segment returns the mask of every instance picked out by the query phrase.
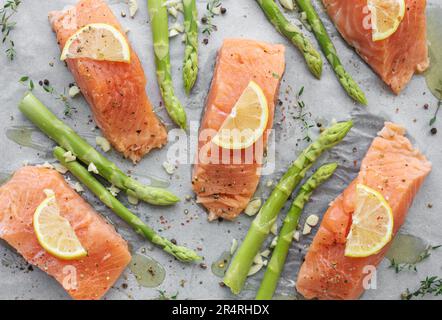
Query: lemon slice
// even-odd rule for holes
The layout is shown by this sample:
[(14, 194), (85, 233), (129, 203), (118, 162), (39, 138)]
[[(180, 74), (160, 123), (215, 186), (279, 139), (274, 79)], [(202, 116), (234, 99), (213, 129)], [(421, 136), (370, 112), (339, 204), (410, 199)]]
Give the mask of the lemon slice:
[(345, 250), (345, 256), (352, 257), (366, 257), (377, 253), (391, 240), (393, 231), (393, 216), (391, 207), (380, 193), (362, 184), (356, 185), (356, 208), (352, 218), (353, 222), (347, 238)]
[(267, 100), (262, 90), (259, 85), (251, 81), (243, 92), (230, 113), (223, 123), (219, 131), (211, 141), (221, 147), (227, 149), (244, 149), (249, 147), (255, 143), (263, 134), (267, 126), (268, 118), (268, 107)]
[(406, 9), (405, 0), (367, 0), (367, 6), (371, 13), (372, 35), (372, 41), (378, 41), (383, 40), (395, 33), (399, 26), (405, 14)]
[(56, 257), (63, 260), (75, 260), (86, 256), (87, 252), (81, 244), (68, 220), (63, 217), (59, 214), (59, 208), (54, 194), (47, 197), (37, 208), (34, 214), (33, 221), (34, 229), (39, 243), (47, 252)]
[(130, 63), (130, 47), (125, 37), (121, 32), (111, 25), (102, 23), (96, 23), (94, 24), (89, 24), (80, 29), (71, 36), (65, 43), (60, 59), (63, 60), (70, 58), (88, 58), (96, 60), (103, 60)]

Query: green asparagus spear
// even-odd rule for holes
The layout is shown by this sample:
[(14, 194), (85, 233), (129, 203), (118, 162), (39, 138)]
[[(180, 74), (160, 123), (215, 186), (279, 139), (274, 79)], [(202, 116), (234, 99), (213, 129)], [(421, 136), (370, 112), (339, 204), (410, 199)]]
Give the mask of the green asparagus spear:
[(308, 38), (303, 34), (299, 28), (289, 22), (284, 16), (278, 7), (274, 0), (256, 0), (266, 15), (269, 20), (279, 32), (285, 36), (289, 40), (299, 49), (304, 56), (309, 69), (315, 77), (319, 79), (321, 76), (323, 63), (320, 54), (313, 46)]
[(185, 54), (184, 58), (183, 71), (183, 76), (184, 86), (187, 94), (189, 94), (191, 90), (195, 83), (197, 77), (198, 71), (198, 24), (197, 22), (198, 18), (198, 14), (195, 0), (183, 0), (184, 18), (184, 23), (186, 38)]
[(273, 251), (272, 256), (268, 265), (256, 297), (257, 300), (269, 300), (272, 298), (275, 291), (288, 254), (289, 248), (292, 242), (293, 235), (298, 225), (299, 218), (305, 205), (309, 200), (314, 190), (325, 181), (332, 176), (337, 167), (337, 163), (331, 163), (322, 166), (313, 174), (301, 188), (285, 218), (283, 225), (279, 234), (276, 246)]
[(167, 8), (164, 0), (148, 0), (148, 10), (151, 22), (151, 26), (153, 37), (153, 43), (155, 58), (157, 79), (164, 102), (166, 108), (171, 119), (182, 128), (185, 129), (187, 126), (186, 114), (181, 103), (175, 95), (172, 81), (169, 48), (169, 40), (168, 19)]
[(348, 95), (356, 101), (364, 105), (367, 105), (367, 100), (363, 91), (359, 87), (358, 85), (345, 70), (341, 63), (336, 50), (323, 24), (313, 6), (310, 0), (296, 0), (299, 7), (306, 14), (307, 20), (312, 28), (313, 31), (324, 54), (331, 65), (343, 88), (347, 91)]
[(66, 162), (64, 155), (66, 150), (60, 147), (54, 147), (54, 155), (60, 162), (64, 166), (80, 181), (88, 187), (100, 200), (133, 228), (138, 234), (142, 235), (152, 242), (160, 247), (165, 251), (175, 257), (180, 261), (187, 262), (197, 261), (201, 259), (194, 251), (185, 247), (176, 245), (159, 235), (151, 228), (143, 222), (134, 214), (130, 211), (117, 199), (95, 178), (77, 161)]
[(33, 94), (29, 92), (24, 97), (18, 106), (21, 112), (47, 135), (54, 140), (61, 146), (71, 152), (89, 166), (92, 162), (96, 167), (100, 175), (118, 188), (124, 190), (128, 195), (155, 205), (169, 205), (178, 202), (179, 198), (167, 190), (143, 185), (137, 181), (129, 177), (114, 164), (98, 152), (90, 145), (73, 131), (70, 127), (65, 124), (60, 120), (39, 101)]
[(308, 146), (292, 164), (280, 180), (254, 220), (242, 244), (238, 250), (228, 269), (224, 278), (224, 282), (231, 290), (234, 294), (238, 294), (241, 290), (243, 286), (250, 268), (254, 259), (268, 235), (276, 219), (279, 212), (295, 188), (304, 177), (308, 170), (323, 152), (333, 147), (343, 139), (351, 128), (353, 124), (351, 120), (335, 124), (321, 133), (317, 140)]

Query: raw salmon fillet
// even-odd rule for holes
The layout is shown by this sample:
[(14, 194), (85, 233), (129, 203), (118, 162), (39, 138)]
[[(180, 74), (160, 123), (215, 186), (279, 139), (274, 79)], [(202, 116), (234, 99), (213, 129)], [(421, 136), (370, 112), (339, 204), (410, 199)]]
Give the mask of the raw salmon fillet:
[[(238, 216), (248, 204), (258, 185), (262, 163), (263, 150), (266, 144), (267, 136), (272, 127), (275, 102), (278, 94), (280, 81), (285, 69), (284, 46), (243, 39), (226, 39), (219, 51), (210, 92), (207, 99), (205, 111), (200, 127), (198, 151), (194, 168), (192, 181), (193, 189), (197, 196), (197, 201), (209, 210), (209, 220), (219, 217), (231, 220)], [(204, 148), (206, 144), (210, 143), (212, 137), (205, 135), (206, 129), (210, 129), (217, 133), (225, 119), (230, 113), (236, 102), (248, 84), (252, 80), (262, 88), (268, 102), (269, 118), (266, 132), (259, 147), (253, 146), (254, 151), (252, 161), (246, 161), (246, 150), (242, 150), (242, 160), (233, 164), (233, 152), (227, 164), (218, 163), (222, 161), (202, 161), (212, 155), (210, 148)], [(223, 151), (219, 148), (219, 156), (216, 160), (220, 159)]]
[(392, 209), (394, 218), (394, 231), (395, 235), (405, 220), (408, 209), (425, 178), (431, 170), (431, 164), (418, 150), (413, 148), (409, 140), (404, 136), (405, 128), (392, 123), (386, 123), (384, 128), (374, 140), (362, 162), (359, 175), (350, 185), (330, 206), (323, 219), (320, 227), (306, 256), (298, 276), (297, 289), (305, 298), (334, 299), (356, 299), (364, 292), (363, 281), (370, 273), (363, 269), (367, 266), (375, 267), (380, 263), (390, 245), (385, 246), (379, 253), (368, 257), (360, 258), (345, 257), (344, 253), (346, 238), (351, 226), (352, 216), (355, 209), (355, 196), (356, 184), (364, 184), (380, 192), (389, 203)]
[(406, 6), (406, 13), (396, 32), (386, 39), (374, 42), (372, 38), (372, 31), (370, 23), (369, 11), (367, 7), (367, 0), (322, 0), (328, 14), (343, 37), (374, 70), (391, 89), (398, 95), (411, 79), (414, 73), (420, 73), (426, 70), (429, 64), (426, 30), (426, 18), (425, 14), (426, 0), (405, 0)]
[[(67, 59), (67, 64), (83, 94), (91, 107), (95, 121), (105, 136), (116, 149), (134, 162), (138, 161), (153, 148), (161, 148), (167, 141), (167, 134), (166, 130), (153, 111), (152, 106), (145, 92), (146, 78), (141, 64), (137, 55), (131, 48), (131, 63), (96, 61), (89, 59)], [(124, 34), (121, 26), (105, 2), (101, 0), (80, 0), (76, 6), (63, 11), (49, 12), (49, 19), (53, 29), (56, 33), (61, 50), (68, 38), (80, 28), (90, 23), (106, 23), (115, 27)]]
[[(0, 238), (6, 241), (13, 247), (31, 264), (36, 266), (57, 280), (74, 299), (99, 299), (106, 293), (119, 277), (130, 261), (131, 257), (126, 241), (85, 201), (67, 184), (62, 176), (54, 170), (41, 167), (27, 166), (16, 171), (11, 180), (0, 188)], [(47, 253), (40, 245), (35, 234), (33, 226), (33, 216), (37, 207), (46, 197), (43, 189), (50, 189), (54, 191), (60, 210), (60, 214), (69, 221), (81, 243), (88, 253), (87, 257), (78, 260), (66, 261), (61, 260)]]

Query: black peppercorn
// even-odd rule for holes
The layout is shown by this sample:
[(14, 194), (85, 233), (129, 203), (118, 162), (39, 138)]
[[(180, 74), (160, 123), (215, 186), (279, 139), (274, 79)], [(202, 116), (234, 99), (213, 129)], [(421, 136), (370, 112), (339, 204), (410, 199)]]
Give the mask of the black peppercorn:
[(435, 135), (437, 132), (437, 128), (432, 128), (430, 131), (432, 135)]

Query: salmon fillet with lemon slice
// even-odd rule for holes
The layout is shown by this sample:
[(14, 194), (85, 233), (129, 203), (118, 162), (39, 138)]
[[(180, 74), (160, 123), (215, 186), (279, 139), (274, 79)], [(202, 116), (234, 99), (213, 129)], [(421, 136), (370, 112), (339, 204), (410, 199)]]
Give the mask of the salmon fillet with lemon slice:
[[(28, 166), (17, 170), (11, 179), (0, 188), (0, 238), (6, 241), (20, 253), (27, 262), (38, 267), (49, 275), (55, 278), (74, 299), (99, 299), (106, 293), (119, 277), (130, 261), (131, 257), (126, 241), (85, 201), (67, 184), (62, 176), (54, 170), (41, 167)], [(45, 189), (53, 190), (60, 209), (60, 215), (68, 220), (80, 242), (87, 252), (87, 256), (78, 260), (61, 260), (50, 254), (42, 248), (37, 238), (33, 225), (34, 212), (46, 197)]]
[(367, 5), (367, 0), (322, 0), (328, 14), (343, 37), (374, 70), (391, 89), (394, 93), (399, 94), (410, 80), (415, 73), (420, 73), (426, 70), (429, 64), (426, 30), (426, 18), (425, 14), (426, 0), (405, 0), (405, 14), (396, 31), (390, 36), (383, 40), (373, 41), (370, 11)]
[[(87, 58), (67, 59), (67, 64), (83, 94), (91, 107), (95, 121), (105, 136), (116, 149), (134, 162), (138, 161), (153, 148), (161, 148), (167, 141), (167, 134), (166, 130), (153, 111), (152, 106), (145, 92), (146, 82), (144, 71), (136, 53), (130, 47), (130, 63), (92, 60)], [(63, 11), (49, 12), (49, 19), (53, 29), (56, 33), (61, 50), (71, 35), (84, 26), (94, 23), (103, 23), (111, 25), (124, 34), (123, 29), (114, 15), (103, 0), (81, 0), (73, 7)]]
[[(193, 171), (192, 185), (198, 202), (208, 209), (210, 220), (220, 217), (231, 220), (238, 216), (246, 207), (255, 191), (259, 181), (262, 166), (263, 150), (266, 145), (268, 135), (273, 123), (274, 108), (278, 93), (280, 81), (285, 69), (284, 46), (243, 39), (226, 39), (219, 51), (210, 92), (207, 99), (205, 111), (200, 127), (198, 148), (198, 152)], [(262, 89), (267, 101), (268, 111), (268, 118), (266, 130), (257, 147), (257, 143), (246, 149), (240, 150), (241, 160), (232, 152), (213, 145), (210, 140), (214, 137), (209, 133), (218, 131), (247, 86), (252, 81)], [(254, 150), (251, 157), (245, 156), (250, 150)], [(240, 161), (233, 162), (234, 157)], [(224, 158), (227, 163), (220, 161)], [(222, 155), (227, 151), (227, 156)], [(217, 151), (217, 155), (212, 151)]]
[(362, 163), (359, 175), (339, 197), (332, 202), (311, 245), (299, 272), (296, 286), (298, 291), (306, 298), (331, 299), (357, 299), (364, 292), (363, 281), (382, 260), (392, 241), (375, 254), (365, 257), (350, 257), (344, 255), (347, 236), (352, 224), (352, 216), (355, 210), (355, 201), (356, 187), (359, 183), (379, 192), (391, 207), (393, 218), (393, 228), (392, 235), (394, 236), (405, 220), (407, 212), (414, 198), (425, 178), (431, 170), (431, 164), (410, 142), (404, 135), (406, 130), (398, 125), (391, 123), (386, 123), (379, 136), (375, 138)]

